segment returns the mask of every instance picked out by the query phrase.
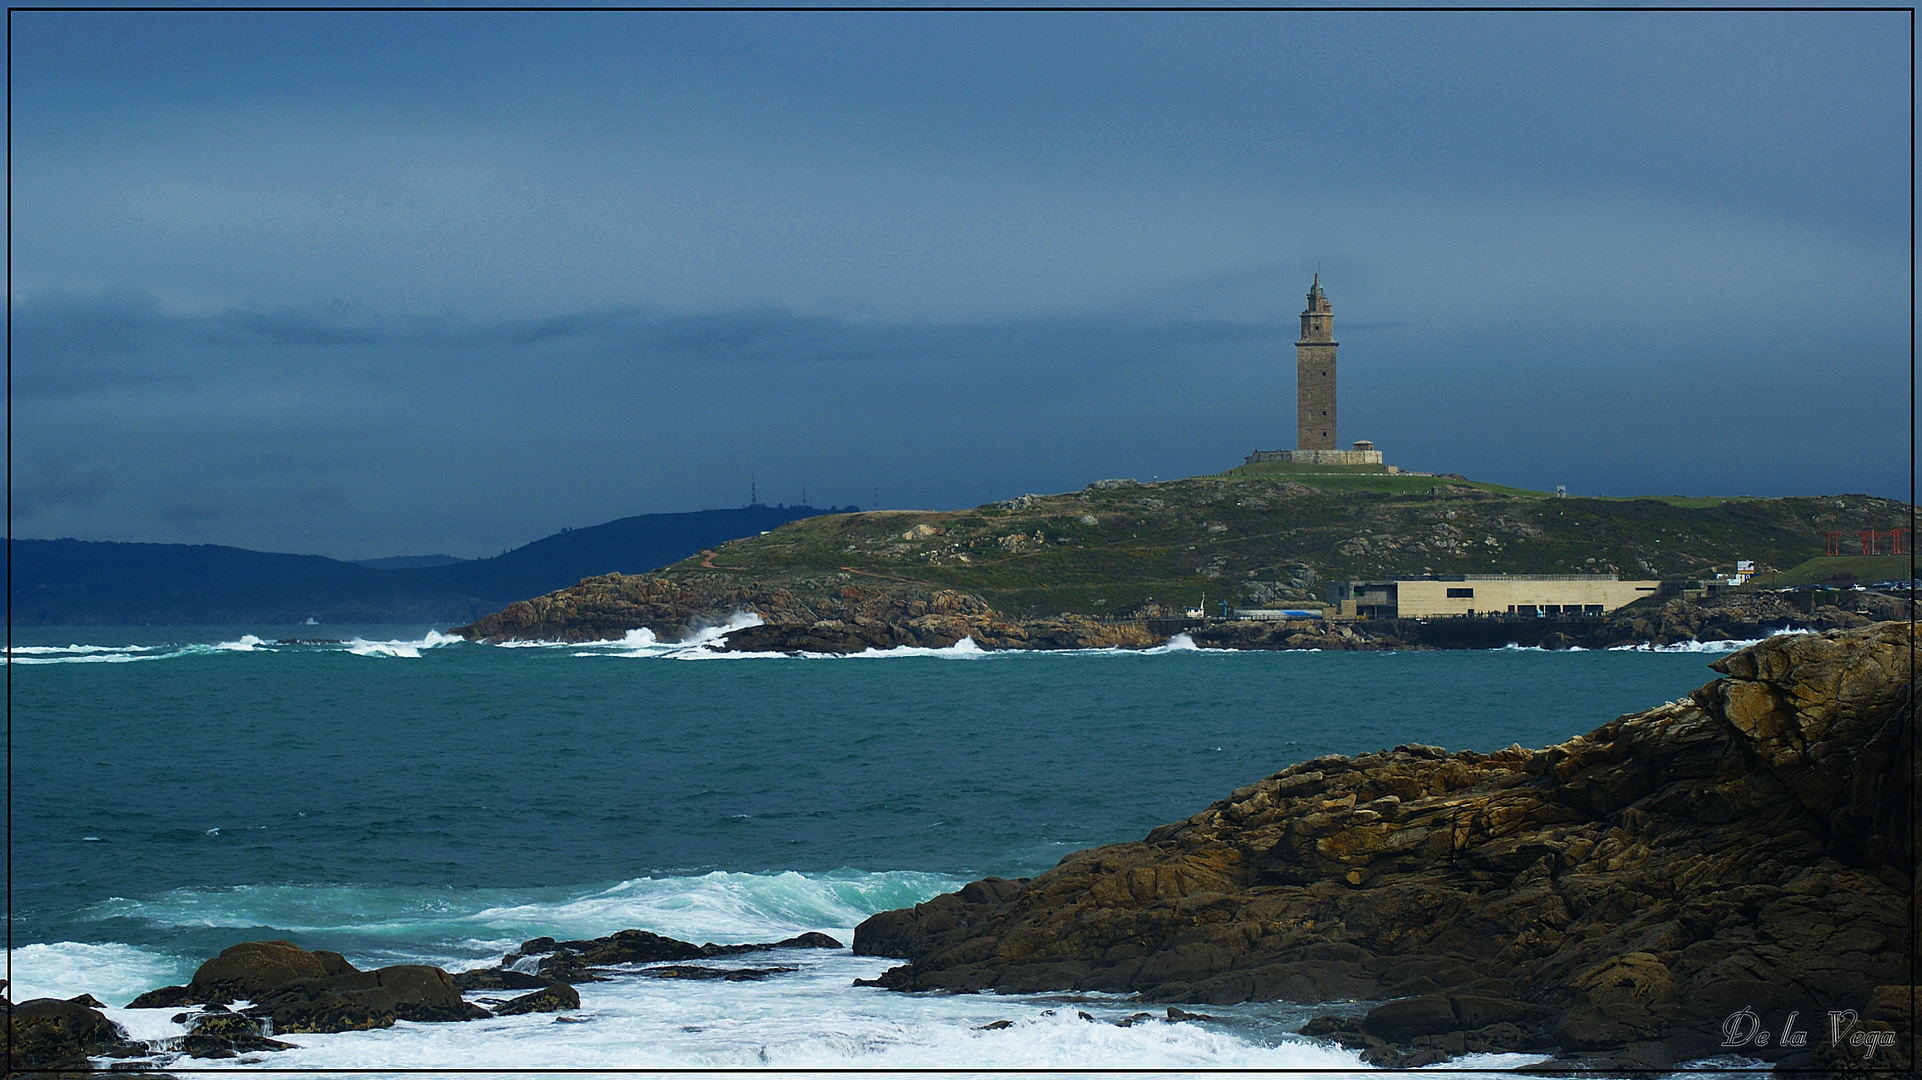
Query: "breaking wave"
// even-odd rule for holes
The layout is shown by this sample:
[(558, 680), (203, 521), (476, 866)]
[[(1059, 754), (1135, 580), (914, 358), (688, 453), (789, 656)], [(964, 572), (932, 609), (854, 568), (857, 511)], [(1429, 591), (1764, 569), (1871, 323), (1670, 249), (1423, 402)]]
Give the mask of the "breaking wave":
[(123, 663), (175, 659), (237, 653), (342, 652), (355, 655), (418, 658), (424, 650), (463, 642), (462, 638), (429, 629), (421, 639), (372, 640), (358, 637), (346, 640), (288, 639), (269, 641), (249, 632), (231, 640), (212, 642), (177, 642), (157, 644), (39, 646), (15, 645), (8, 652), (9, 663), (25, 665), (87, 663)]
[(1720, 641), (1687, 641), (1658, 646), (1646, 643), (1610, 647), (1610, 651), (1649, 652), (1695, 654), (1713, 654), (1733, 652), (1759, 644), (1763, 641), (1778, 636), (1807, 634), (1815, 631), (1802, 628), (1787, 627), (1768, 632), (1764, 638), (1750, 639), (1735, 639)]

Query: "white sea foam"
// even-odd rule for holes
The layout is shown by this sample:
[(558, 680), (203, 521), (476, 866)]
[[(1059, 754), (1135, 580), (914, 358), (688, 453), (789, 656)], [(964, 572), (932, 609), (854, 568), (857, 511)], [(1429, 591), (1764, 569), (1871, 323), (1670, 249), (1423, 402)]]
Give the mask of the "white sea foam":
[[(1167, 1023), (1163, 1009), (1110, 994), (908, 995), (853, 984), (879, 975), (899, 961), (840, 950), (795, 949), (712, 961), (716, 967), (794, 967), (759, 981), (649, 979), (645, 966), (617, 971), (611, 981), (580, 984), (580, 1010), (444, 1024), (400, 1023), (382, 1031), (284, 1035), (297, 1049), (216, 1061), (177, 1059), (196, 1068), (360, 1069), (519, 1068), (957, 1069), (1097, 1068), (1150, 1070), (1265, 1069), (1352, 1071), (1366, 1068), (1354, 1052), (1291, 1034), (1317, 1008), (1278, 1002), (1209, 1007), (1212, 1021)], [(410, 960), (457, 970), (494, 962), (524, 936), (586, 937), (632, 926), (695, 941), (776, 940), (811, 928), (850, 942), (853, 925), (875, 911), (901, 907), (958, 886), (962, 879), (922, 872), (712, 874), (631, 880), (600, 888), (523, 891), (281, 886), (180, 891), (147, 901), (116, 901), (87, 913), (94, 918), (134, 917), (177, 926), (232, 926), (260, 933), (297, 933), (312, 948), (359, 940), (348, 956), (364, 967)], [(182, 981), (198, 960), (130, 946), (59, 943), (15, 950), (19, 994), (69, 997), (86, 991), (118, 1004), (151, 987)], [(167, 1041), (184, 1034), (172, 1011), (109, 1008), (103, 1011), (137, 1039)], [(1539, 1060), (1527, 1055), (1484, 1055), (1454, 1062), (1456, 1068), (1503, 1070)], [(369, 952), (365, 935), (375, 922), (407, 927), (388, 948)], [(305, 930), (290, 925), (290, 915), (316, 924)], [(470, 995), (484, 1004), (511, 993)]]
[(27, 665), (85, 663), (121, 663), (170, 659), (189, 656), (203, 656), (219, 652), (250, 651), (262, 641), (247, 634), (240, 641), (211, 644), (199, 643), (157, 645), (39, 647), (17, 646), (10, 650), (9, 661), (14, 664)]
[(421, 648), (435, 648), (464, 642), (465, 638), (429, 630), (423, 638), (410, 641), (393, 640), (383, 641), (371, 641), (357, 637), (345, 643), (346, 651), (361, 656), (384, 656), (419, 659)]
[(923, 657), (965, 660), (1048, 657), (1154, 656), (1176, 653), (1217, 652), (1227, 654), (1235, 650), (1206, 650), (1201, 648), (1185, 633), (1175, 635), (1162, 645), (1145, 648), (1126, 648), (1114, 647), (1043, 650), (1021, 649), (986, 650), (968, 636), (947, 647), (900, 646), (887, 649), (870, 648), (856, 653), (778, 652), (724, 652), (710, 649), (699, 655), (670, 655), (675, 659), (729, 659), (754, 657), (829, 660), (903, 658)]
[[(299, 1048), (258, 1058), (192, 1063), (196, 1066), (228, 1067), (260, 1064), (282, 1069), (597, 1068), (873, 1069), (1089, 1067), (1157, 1069), (1261, 1068), (1351, 1070), (1362, 1067), (1355, 1052), (1281, 1033), (1305, 1014), (1298, 1006), (1216, 1008), (1221, 1023), (1166, 1023), (1134, 1002), (1108, 995), (906, 995), (852, 985), (854, 978), (873, 978), (896, 961), (852, 956), (847, 950), (796, 950), (753, 959), (800, 969), (755, 982), (660, 980), (637, 975), (579, 986), (583, 1006), (564, 1021), (542, 1014), (455, 1024), (400, 1023), (384, 1030), (284, 1037)], [(151, 1037), (179, 1033), (143, 1017)], [(1144, 1011), (1153, 1017), (1124, 1028), (1114, 1022)], [(1001, 1020), (1009, 1024), (1000, 1030), (981, 1030)], [(122, 1021), (125, 1010), (109, 1010), (109, 1017)]]
[(13, 646), (7, 651), (10, 663), (24, 665), (76, 663), (122, 663), (143, 660), (152, 660), (187, 654), (193, 651), (206, 652), (210, 646), (142, 645), (108, 646), (75, 644), (66, 646)]
[(112, 646), (93, 645), (45, 646), (15, 646), (8, 653), (10, 663), (26, 665), (77, 663), (120, 663), (239, 653), (277, 653), (293, 648), (312, 651), (346, 652), (358, 655), (418, 658), (422, 649), (440, 647), (461, 642), (462, 638), (430, 630), (421, 638), (412, 640), (370, 640), (358, 637), (344, 642), (271, 642), (251, 633), (243, 634), (236, 639), (216, 642), (181, 642), (161, 644)]
[(662, 641), (648, 628), (629, 630), (622, 639), (590, 642), (528, 641), (498, 642), (498, 648), (568, 648), (574, 656), (693, 660), (800, 659), (813, 660), (834, 660), (924, 657), (969, 660), (991, 657), (1050, 656), (1162, 655), (1179, 652), (1230, 652), (1234, 650), (1204, 650), (1186, 633), (1176, 634), (1163, 645), (1146, 648), (1099, 648), (1056, 650), (987, 650), (968, 636), (947, 647), (902, 646), (885, 649), (870, 648), (856, 653), (821, 653), (805, 651), (734, 651), (723, 648), (723, 636), (736, 630), (764, 624), (764, 620), (755, 613), (737, 612), (723, 625), (704, 628), (682, 641)]
[(557, 936), (594, 937), (627, 927), (645, 928), (674, 937), (724, 943), (779, 939), (811, 930), (851, 927), (877, 911), (908, 905), (960, 887), (966, 881), (951, 876), (914, 872), (860, 873), (809, 875), (791, 871), (772, 874), (716, 872), (696, 877), (646, 878), (634, 879), (559, 902), (507, 905), (476, 912), (471, 919), (487, 925), (535, 929)]
[(1658, 646), (1647, 643), (1613, 646), (1609, 651), (1627, 651), (1669, 653), (1710, 654), (1732, 652), (1759, 644), (1765, 640), (1780, 636), (1808, 634), (1816, 631), (1792, 626), (1770, 631), (1765, 638), (1705, 642), (1701, 641), (1687, 641)]
[(993, 655), (989, 650), (984, 650), (970, 637), (964, 637), (952, 645), (939, 648), (912, 646), (904, 646), (888, 649), (870, 649), (850, 654), (825, 654), (804, 652), (791, 655), (807, 658), (856, 659), (865, 658), (901, 658), (915, 656), (970, 660)]
[(79, 654), (107, 652), (135, 652), (156, 647), (153, 646), (110, 646), (73, 644), (66, 646), (14, 646), (9, 649), (9, 655), (46, 655)]
[(512, 648), (567, 648), (577, 650), (572, 655), (582, 657), (610, 657), (688, 659), (737, 655), (722, 652), (719, 647), (725, 635), (736, 630), (764, 624), (762, 618), (753, 612), (736, 611), (723, 624), (699, 628), (689, 637), (676, 641), (661, 641), (650, 627), (628, 630), (621, 639), (583, 642), (527, 641), (501, 642), (495, 647)]
[(1551, 649), (1540, 646), (1521, 646), (1515, 643), (1510, 643), (1488, 651), (1499, 652), (1559, 653), (1578, 653), (1591, 651), (1583, 647), (1577, 646), (1570, 646), (1560, 649)]
[(638, 878), (593, 888), (459, 890), (424, 887), (299, 884), (177, 889), (143, 898), (115, 897), (91, 906), (82, 915), (89, 920), (133, 919), (170, 927), (273, 927), (279, 931), (309, 935), (348, 933), (397, 940), (466, 941), (481, 951), (544, 934), (565, 938), (593, 937), (628, 928), (642, 928), (676, 937), (729, 942), (776, 940), (810, 930), (852, 926), (877, 911), (910, 905), (966, 883), (961, 877), (909, 871), (808, 874), (790, 872), (763, 874), (717, 872), (701, 875)]
[(40, 997), (70, 998), (88, 992), (113, 1005), (126, 1001), (144, 992), (172, 981), (179, 973), (180, 961), (174, 957), (120, 943), (59, 942), (50, 944), (27, 944), (14, 949), (11, 956), (12, 978), (7, 995), (17, 1002)]

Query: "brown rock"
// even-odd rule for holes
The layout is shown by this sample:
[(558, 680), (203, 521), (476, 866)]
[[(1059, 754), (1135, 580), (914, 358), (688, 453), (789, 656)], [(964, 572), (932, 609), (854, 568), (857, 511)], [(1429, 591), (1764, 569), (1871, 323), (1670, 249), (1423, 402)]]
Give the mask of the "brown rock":
[(286, 940), (236, 943), (200, 966), (186, 990), (192, 1003), (229, 1003), (238, 999), (254, 1000), (270, 989), (296, 980), (328, 976), (327, 965), (317, 956)]
[[(1715, 664), (1726, 675), (1681, 701), (1618, 719), (1557, 747), (1486, 754), (1413, 746), (1352, 758), (1330, 756), (1294, 765), (1140, 841), (1075, 853), (1028, 884), (967, 890), (873, 917), (856, 930), (855, 952), (910, 959), (878, 980), (894, 990), (1104, 990), (1180, 1002), (1400, 997), (1344, 1032), (1384, 1063), (1409, 1064), (1432, 1054), (1561, 1045), (1593, 1066), (1659, 1068), (1713, 1052), (1728, 1013), (1750, 1006), (1775, 1024), (1868, 1005), (1874, 988), (1907, 977), (1910, 856), (1911, 627), (1883, 623), (1866, 629), (1773, 638)], [(1773, 1060), (1780, 1047), (1744, 1049)]]
[(580, 998), (578, 992), (571, 986), (565, 983), (555, 983), (543, 989), (510, 1000), (495, 1007), (494, 1014), (498, 1016), (518, 1015), (537, 1012), (554, 1012), (580, 1008)]
[(532, 974), (501, 968), (483, 968), (453, 974), (454, 985), (462, 991), (535, 989), (549, 985), (551, 980)]
[(16, 1070), (55, 1070), (85, 1072), (93, 1068), (87, 1058), (125, 1044), (119, 1029), (101, 1013), (84, 1005), (52, 998), (40, 998), (12, 1005), (8, 1010), (8, 1043), (6, 1047), (12, 1068)]
[(482, 1018), (487, 1012), (465, 1002), (453, 977), (440, 968), (424, 965), (394, 965), (378, 969), (290, 982), (260, 994), (250, 1014), (271, 1017), (276, 1031), (338, 1031), (390, 1026), (396, 1019), (423, 1022), (443, 1022)]

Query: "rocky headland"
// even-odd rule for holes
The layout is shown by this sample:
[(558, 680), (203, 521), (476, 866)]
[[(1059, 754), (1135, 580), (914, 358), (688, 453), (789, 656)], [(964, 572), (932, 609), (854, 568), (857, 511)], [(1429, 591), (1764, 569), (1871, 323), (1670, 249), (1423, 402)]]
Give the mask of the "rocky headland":
[(805, 600), (786, 589), (686, 583), (659, 577), (611, 574), (584, 580), (572, 588), (517, 603), (496, 614), (450, 631), (476, 641), (529, 640), (583, 641), (620, 639), (632, 630), (645, 628), (667, 641), (686, 640), (744, 613), (756, 615), (763, 623), (726, 633), (723, 648), (738, 651), (773, 651), (839, 654), (904, 647), (947, 648), (966, 638), (985, 649), (1142, 648), (1164, 643), (1167, 637), (1136, 621), (1110, 621), (1076, 615), (1016, 620), (1001, 615), (979, 597), (953, 591), (847, 584), (827, 595)]
[(625, 930), (601, 938), (560, 942), (544, 936), (524, 943), (496, 966), (453, 974), (434, 966), (407, 964), (360, 971), (339, 952), (306, 949), (285, 940), (241, 942), (201, 964), (187, 985), (161, 987), (138, 996), (126, 1008), (179, 1010), (171, 1018), (183, 1034), (159, 1040), (133, 1040), (100, 1011), (101, 1002), (87, 994), (68, 1000), (45, 998), (7, 1004), (10, 1073), (82, 1074), (93, 1070), (95, 1058), (113, 1059), (113, 1069), (144, 1070), (190, 1064), (182, 1059), (228, 1059), (247, 1054), (249, 1062), (269, 1062), (261, 1054), (299, 1048), (290, 1036), (390, 1028), (398, 1021), (444, 1023), (537, 1013), (561, 1013), (582, 1007), (575, 985), (626, 977), (757, 980), (796, 970), (790, 966), (742, 968), (668, 962), (703, 961), (780, 949), (842, 948), (840, 941), (815, 932), (778, 942), (734, 945), (694, 944), (639, 930)]
[[(944, 647), (966, 636), (983, 649), (1138, 647), (1159, 644), (1177, 630), (1204, 629), (1185, 610), (1320, 608), (1328, 582), (1461, 574), (1602, 574), (1667, 580), (1704, 578), (1749, 559), (1765, 570), (1797, 566), (1825, 548), (1829, 537), (1908, 521), (1906, 504), (1867, 496), (1773, 499), (1576, 499), (1436, 477), (1272, 475), (1236, 472), (1155, 483), (1100, 481), (1074, 493), (1031, 495), (960, 511), (876, 511), (817, 515), (719, 544), (645, 575), (605, 574), (510, 606), (453, 631), (477, 640), (605, 640), (644, 628), (672, 642), (751, 612), (765, 625), (729, 635), (728, 649), (842, 653), (903, 646)], [(1488, 644), (1606, 645), (1751, 638), (1783, 625), (1830, 630), (1852, 624), (1839, 613), (1797, 612), (1786, 602), (1782, 611), (1736, 612), (1699, 604), (1563, 625), (1398, 623), (1385, 626), (1210, 622), (1198, 643), (1235, 648), (1479, 648)], [(1870, 620), (1897, 616), (1864, 610)]]
[(1762, 1059), (1783, 1067), (1904, 1069), (1912, 1059), (1913, 721), (1913, 626), (1885, 622), (1853, 630), (1777, 637), (1714, 662), (1720, 676), (1681, 700), (1617, 719), (1556, 747), (1480, 753), (1411, 745), (1358, 757), (1326, 756), (1288, 767), (1140, 840), (1074, 853), (1034, 880), (987, 879), (909, 909), (876, 914), (856, 930), (856, 952), (907, 959), (878, 981), (897, 991), (1109, 991), (1163, 1003), (1382, 1002), (1367, 1010), (1333, 1008), (1303, 1031), (1359, 1048), (1373, 1064), (1414, 1067), (1473, 1052), (1552, 1052), (1551, 1069), (1659, 1069), (1723, 1053)]
[(1832, 592), (1822, 605), (1797, 602), (1808, 593), (1732, 592), (1705, 599), (1674, 598), (1658, 606), (1637, 603), (1604, 619), (1499, 619), (1210, 621), (1153, 617), (1103, 618), (1069, 613), (1020, 619), (997, 611), (980, 596), (883, 580), (844, 584), (825, 595), (805, 597), (785, 588), (707, 579), (688, 581), (658, 576), (610, 574), (583, 580), (573, 587), (531, 599), (452, 631), (473, 640), (613, 641), (643, 627), (664, 641), (686, 641), (746, 613), (762, 623), (728, 631), (716, 646), (731, 651), (841, 654), (906, 647), (947, 648), (966, 638), (982, 649), (1148, 648), (1184, 632), (1201, 648), (1358, 650), (1529, 647), (1568, 648), (1660, 647), (1678, 643), (1751, 640), (1786, 631), (1860, 628), (1878, 620), (1910, 617), (1907, 599), (1874, 592)]

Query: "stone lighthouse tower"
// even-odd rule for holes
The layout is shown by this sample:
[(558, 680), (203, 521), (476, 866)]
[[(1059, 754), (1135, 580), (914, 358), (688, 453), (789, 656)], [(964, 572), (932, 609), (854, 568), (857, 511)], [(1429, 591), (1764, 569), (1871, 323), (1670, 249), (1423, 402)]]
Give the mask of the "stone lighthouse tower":
[(1298, 449), (1332, 451), (1337, 449), (1336, 342), (1332, 335), (1332, 307), (1320, 287), (1317, 273), (1307, 297), (1307, 308), (1301, 314), (1300, 338), (1297, 342)]
[(1385, 464), (1371, 441), (1356, 441), (1349, 450), (1337, 449), (1336, 343), (1332, 333), (1332, 306), (1320, 287), (1317, 272), (1307, 297), (1307, 308), (1301, 314), (1300, 339), (1296, 342), (1297, 362), (1298, 437), (1296, 450), (1254, 451), (1243, 464), (1251, 466), (1267, 463), (1317, 468), (1335, 466), (1344, 468), (1365, 467), (1362, 471), (1399, 472), (1395, 466)]

